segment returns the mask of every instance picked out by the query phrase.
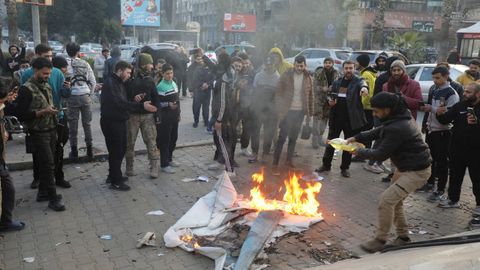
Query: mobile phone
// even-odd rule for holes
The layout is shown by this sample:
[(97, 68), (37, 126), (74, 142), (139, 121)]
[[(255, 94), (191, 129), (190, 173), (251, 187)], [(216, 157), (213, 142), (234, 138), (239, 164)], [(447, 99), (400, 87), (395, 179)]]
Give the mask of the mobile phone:
[(19, 90), (19, 86), (16, 86), (10, 90), (10, 94), (11, 92), (13, 94), (18, 92)]
[(439, 106), (445, 106), (446, 104), (446, 102), (445, 97), (440, 97)]
[(472, 114), (470, 115), (476, 116), (475, 113), (474, 109), (472, 108), (474, 107), (467, 107), (467, 113)]

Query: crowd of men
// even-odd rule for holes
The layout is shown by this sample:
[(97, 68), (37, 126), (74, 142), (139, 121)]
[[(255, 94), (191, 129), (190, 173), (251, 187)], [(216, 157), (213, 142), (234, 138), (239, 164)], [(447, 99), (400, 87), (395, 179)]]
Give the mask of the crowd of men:
[[(239, 164), (235, 161), (235, 151), (239, 140), (241, 154), (247, 156), (249, 163), (265, 163), (272, 152), (271, 173), (277, 176), (296, 167), (294, 160), (297, 139), (312, 125), (311, 145), (315, 149), (325, 146), (322, 163), (316, 173), (328, 173), (331, 169), (335, 149), (322, 138), (328, 125), (328, 140), (339, 138), (342, 132), (349, 142), (359, 142), (367, 146), (352, 153), (343, 151), (340, 168), (342, 177), (350, 177), (350, 162), (366, 162), (363, 168), (374, 173), (388, 173), (383, 181), (393, 183), (381, 196), (379, 211), (379, 227), (376, 237), (362, 246), (367, 251), (380, 251), (386, 244), (390, 229), (395, 223), (398, 238), (392, 244), (404, 244), (410, 241), (402, 204), (409, 193), (416, 191), (431, 192), (427, 200), (443, 208), (458, 208), (462, 181), (468, 167), (476, 202), (470, 226), (480, 226), (480, 160), (474, 156), (480, 148), (478, 141), (480, 132), (480, 61), (470, 61), (468, 70), (455, 81), (450, 76), (449, 63), (438, 63), (431, 74), (433, 83), (428, 95), (428, 100), (424, 101), (419, 83), (409, 77), (404, 60), (382, 53), (371, 67), (369, 55), (361, 55), (354, 61), (343, 61), (342, 70), (335, 70), (333, 58), (324, 58), (323, 68), (312, 74), (307, 71), (306, 57), (296, 56), (293, 64), (286, 62), (281, 50), (274, 47), (260, 62), (257, 55), (236, 51), (230, 55), (222, 49), (214, 62), (200, 48), (192, 51), (190, 67), (176, 76), (177, 65), (147, 53), (138, 54), (135, 67), (119, 58), (118, 50), (105, 50), (95, 59), (94, 72), (88, 63), (79, 57), (79, 45), (72, 43), (66, 46), (68, 57), (54, 57), (50, 48), (42, 43), (35, 48), (35, 58), (30, 62), (18, 59), (18, 69), (12, 66), (13, 86), (0, 85), (0, 103), (6, 103), (5, 114), (17, 116), (26, 126), (26, 151), (33, 154), (34, 180), (31, 186), (38, 189), (37, 202), (48, 201), (48, 207), (56, 211), (65, 210), (61, 195), (56, 193), (56, 186), (70, 188), (62, 170), (63, 146), (70, 140), (70, 158), (78, 158), (78, 124), (81, 117), (88, 157), (94, 157), (90, 124), (92, 119), (91, 100), (98, 79), (102, 82), (100, 124), (108, 150), (109, 170), (107, 180), (112, 190), (129, 191), (128, 176), (135, 176), (134, 149), (139, 130), (147, 148), (151, 178), (158, 178), (160, 170), (173, 175), (179, 165), (173, 158), (181, 120), (180, 97), (185, 86), (193, 97), (193, 127), (198, 128), (201, 119), (207, 132), (213, 135), (216, 150), (213, 158), (233, 177)], [(11, 213), (14, 190), (4, 161), (0, 160), (3, 200), (0, 230), (23, 229), (24, 223), (12, 220)], [(421, 130), (416, 125), (417, 111), (425, 112)], [(288, 139), (286, 156), (280, 167), (281, 154)], [(124, 157), (126, 162), (125, 175), (120, 169)], [(391, 159), (391, 169), (383, 163)]]

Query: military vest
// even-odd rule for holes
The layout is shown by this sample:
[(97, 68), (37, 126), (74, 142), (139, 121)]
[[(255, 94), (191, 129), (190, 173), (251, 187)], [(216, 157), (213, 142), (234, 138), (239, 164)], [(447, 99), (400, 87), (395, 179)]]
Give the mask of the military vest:
[[(46, 108), (49, 106), (53, 106), (52, 90), (48, 83), (44, 83), (43, 85), (28, 81), (23, 85), (31, 92), (32, 100), (29, 107), (29, 111), (38, 111)], [(58, 121), (56, 114), (49, 114), (42, 117), (38, 118), (37, 117), (32, 120), (26, 121), (25, 125), (30, 132), (43, 132), (52, 130), (56, 128)]]

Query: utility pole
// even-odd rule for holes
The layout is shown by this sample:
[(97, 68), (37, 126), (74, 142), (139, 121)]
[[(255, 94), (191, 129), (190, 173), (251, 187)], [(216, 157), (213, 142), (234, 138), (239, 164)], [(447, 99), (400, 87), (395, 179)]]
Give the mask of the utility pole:
[(33, 37), (35, 46), (41, 43), (40, 23), (40, 18), (39, 11), (38, 0), (33, 0), (32, 3), (32, 25)]

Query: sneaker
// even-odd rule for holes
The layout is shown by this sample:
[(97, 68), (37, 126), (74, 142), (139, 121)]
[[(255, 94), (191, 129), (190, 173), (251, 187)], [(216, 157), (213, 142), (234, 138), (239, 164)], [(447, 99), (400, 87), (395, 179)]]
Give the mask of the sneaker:
[(206, 131), (209, 135), (213, 135), (213, 130), (211, 128), (207, 128)]
[(411, 239), (407, 236), (401, 236), (397, 237), (390, 245), (393, 246), (401, 246), (407, 244), (411, 242)]
[(376, 238), (360, 245), (361, 248), (367, 252), (372, 253), (374, 253), (383, 250), (385, 247), (386, 242)]
[(170, 167), (180, 167), (180, 164), (174, 161), (170, 161), (169, 164)]
[(258, 156), (256, 155), (252, 155), (248, 160), (249, 163), (254, 163), (258, 162)]
[(434, 184), (432, 184), (426, 183), (425, 185), (420, 188), (415, 191), (417, 192), (432, 192), (434, 188)]
[(231, 178), (235, 178), (236, 176), (236, 175), (235, 171), (233, 171), (229, 172), (231, 171), (227, 172), (227, 175)]
[(165, 167), (161, 168), (161, 171), (168, 174), (174, 174), (176, 173), (175, 169), (174, 169), (170, 166)]
[(57, 200), (49, 202), (48, 207), (49, 208), (57, 212), (64, 211), (66, 210), (66, 208), (64, 204), (63, 204), (61, 200), (57, 199)]
[(394, 175), (391, 174), (387, 175), (388, 176), (382, 178), (382, 182), (386, 183), (390, 183), (393, 176)]
[(198, 123), (196, 122), (193, 123), (193, 128), (197, 128), (198, 127)]
[(280, 176), (281, 174), (280, 170), (279, 170), (278, 166), (274, 165), (273, 167), (272, 165), (272, 175), (275, 176)]
[(122, 182), (118, 183), (112, 183), (109, 188), (113, 190), (122, 191), (129, 191), (131, 189), (130, 186), (129, 186)]
[(391, 168), (388, 167), (382, 163), (380, 164), (375, 164), (386, 173), (390, 174), (391, 172)]
[(241, 153), (243, 156), (247, 156), (248, 157), (252, 155), (252, 153), (247, 149), (249, 148), (243, 148), (241, 149)]
[(472, 210), (472, 215), (475, 216), (480, 217), (480, 205), (477, 205), (475, 209)]
[(318, 173), (327, 172), (331, 170), (331, 168), (324, 165), (319, 168), (314, 171)]
[[(126, 176), (122, 176), (121, 179), (121, 181), (125, 182), (128, 181), (129, 178)], [(110, 184), (112, 182), (110, 177), (107, 177), (106, 181), (105, 182), (105, 183)]]
[(478, 229), (480, 228), (480, 218), (478, 217), (473, 218), (469, 223), (469, 226), (471, 230)]
[(350, 178), (351, 175), (350, 174), (349, 170), (341, 170), (341, 175), (346, 178)]
[(427, 201), (433, 203), (444, 201), (447, 199), (444, 193), (444, 191), (434, 191), (427, 199)]
[[(49, 197), (48, 194), (37, 194), (36, 201), (39, 202), (49, 201)], [(62, 199), (62, 195), (61, 194), (57, 194), (57, 200), (61, 200)]]
[(61, 180), (57, 180), (56, 182), (56, 186), (58, 186), (64, 188), (71, 188), (71, 184), (67, 181), (63, 179)]
[(39, 186), (39, 180), (34, 179), (31, 184), (30, 187), (32, 189), (37, 189)]
[(438, 204), (438, 207), (447, 209), (448, 208), (460, 208), (460, 206), (458, 202), (454, 202), (450, 200), (446, 201), (445, 201)]
[(371, 172), (378, 174), (384, 173), (384, 170), (380, 168), (377, 164), (374, 164), (372, 165), (367, 164), (363, 166), (364, 169)]
[(216, 163), (208, 165), (207, 170), (213, 170), (211, 171), (218, 170), (221, 168), (219, 163)]

